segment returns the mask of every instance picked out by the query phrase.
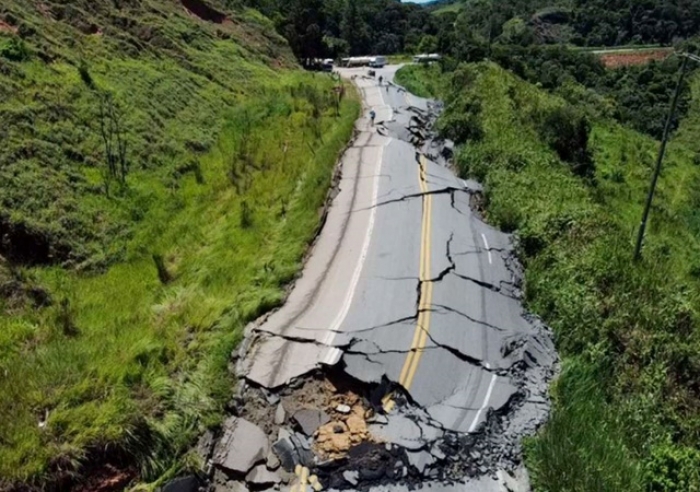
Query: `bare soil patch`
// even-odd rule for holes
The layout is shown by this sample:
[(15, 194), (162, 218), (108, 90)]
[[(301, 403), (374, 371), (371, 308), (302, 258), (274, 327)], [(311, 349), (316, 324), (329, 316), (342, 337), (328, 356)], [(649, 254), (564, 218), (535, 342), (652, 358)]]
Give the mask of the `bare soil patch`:
[(611, 69), (628, 66), (634, 66), (647, 64), (653, 61), (661, 61), (670, 56), (673, 51), (672, 49), (651, 50), (640, 51), (618, 52), (600, 54), (599, 56), (605, 67)]

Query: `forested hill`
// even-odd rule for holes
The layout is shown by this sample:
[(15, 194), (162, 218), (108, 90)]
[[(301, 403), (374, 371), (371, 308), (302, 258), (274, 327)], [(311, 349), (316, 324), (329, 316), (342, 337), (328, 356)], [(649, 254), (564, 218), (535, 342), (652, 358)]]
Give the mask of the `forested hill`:
[(302, 60), (320, 57), (334, 57), (350, 55), (388, 54), (421, 51), (430, 48), (430, 38), (438, 34), (442, 20), (431, 15), (428, 9), (413, 3), (402, 3), (398, 0), (243, 0), (248, 4), (274, 20), (279, 33), (286, 37), (296, 55)]
[(494, 0), (459, 0), (463, 7), (459, 10), (467, 23), (479, 29), (491, 30), (492, 37), (510, 36), (529, 43), (533, 36), (540, 42), (565, 42), (581, 46), (613, 46), (629, 44), (669, 44), (679, 40), (695, 36), (700, 28), (700, 0), (688, 0), (681, 2), (669, 0)]

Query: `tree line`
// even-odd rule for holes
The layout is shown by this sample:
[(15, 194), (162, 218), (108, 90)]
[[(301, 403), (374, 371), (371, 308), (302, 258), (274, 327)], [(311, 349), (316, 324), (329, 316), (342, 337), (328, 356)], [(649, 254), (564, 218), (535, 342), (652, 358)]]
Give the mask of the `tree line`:
[(460, 15), (460, 22), (474, 30), (488, 33), (493, 38), (502, 37), (519, 43), (530, 44), (534, 42), (543, 44), (568, 43), (578, 46), (616, 46), (632, 44), (661, 44), (666, 45), (695, 36), (700, 28), (700, 0), (561, 0), (557, 1), (529, 0), (464, 0)]
[(278, 32), (286, 38), (298, 59), (305, 65), (318, 58), (331, 58), (378, 54), (385, 55), (433, 49), (437, 47), (430, 43), (436, 38), (441, 28), (441, 20), (418, 4), (405, 4), (397, 0), (244, 0), (248, 6), (257, 9), (273, 20)]

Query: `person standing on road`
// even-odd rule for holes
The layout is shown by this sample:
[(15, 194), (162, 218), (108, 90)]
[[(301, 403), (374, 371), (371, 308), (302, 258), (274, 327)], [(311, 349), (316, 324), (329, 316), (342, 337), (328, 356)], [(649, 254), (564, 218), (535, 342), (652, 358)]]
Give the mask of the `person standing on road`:
[(381, 86), (383, 82), (383, 76), (379, 76), (379, 85)]
[(372, 109), (369, 114), (370, 116), (371, 121), (371, 125), (374, 126), (374, 124), (376, 116), (376, 112)]

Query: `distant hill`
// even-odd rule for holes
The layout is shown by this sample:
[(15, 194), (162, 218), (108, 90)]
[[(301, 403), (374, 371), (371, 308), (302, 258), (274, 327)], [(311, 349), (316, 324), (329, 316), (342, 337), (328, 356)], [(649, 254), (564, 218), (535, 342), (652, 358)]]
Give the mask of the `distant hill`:
[(629, 44), (669, 44), (680, 39), (688, 39), (700, 33), (700, 0), (690, 0), (683, 2), (664, 0), (657, 2), (610, 2), (602, 0), (462, 0), (467, 16), (466, 22), (481, 30), (486, 19), (491, 19), (495, 36), (499, 36), (513, 26), (513, 22), (518, 19), (526, 23), (542, 43), (569, 43), (581, 46), (617, 46)]

